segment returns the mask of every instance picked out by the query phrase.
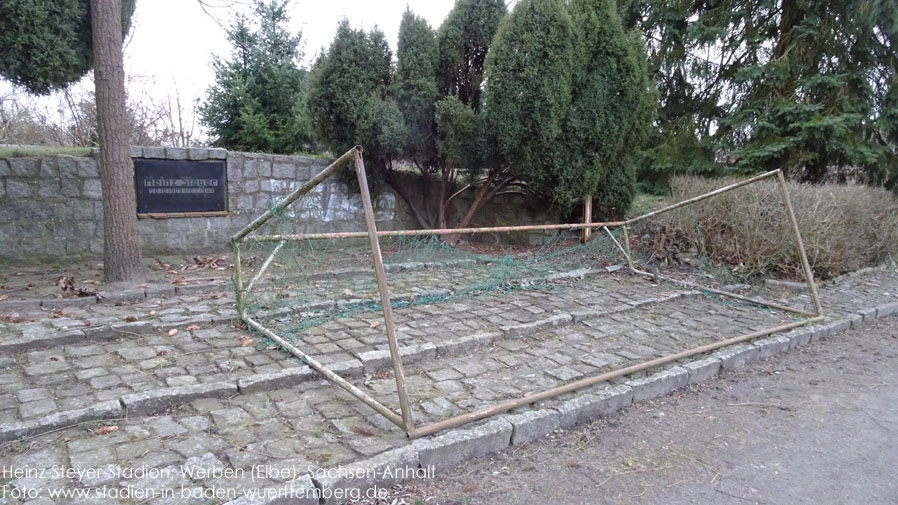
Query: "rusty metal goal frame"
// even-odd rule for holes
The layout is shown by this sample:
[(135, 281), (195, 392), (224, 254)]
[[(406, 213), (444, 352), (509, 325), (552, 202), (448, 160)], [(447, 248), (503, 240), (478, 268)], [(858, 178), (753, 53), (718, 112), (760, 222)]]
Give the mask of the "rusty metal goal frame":
[[(249, 326), (272, 340), (330, 381), (341, 387), (399, 427), (411, 438), (417, 438), (580, 389), (618, 377), (631, 374), (730, 345), (823, 320), (823, 311), (782, 171), (777, 169), (624, 221), (592, 222), (587, 212), (583, 223), (452, 229), (377, 231), (374, 212), (366, 176), (361, 146), (355, 146), (229, 239), (235, 255), (234, 278), (238, 316)], [(413, 418), (396, 333), (389, 291), (379, 241), (380, 236), (445, 235), (467, 233), (508, 232), (538, 230), (589, 230), (602, 229), (609, 234), (626, 261), (631, 272), (691, 288), (698, 289), (800, 315), (802, 319), (794, 322), (728, 338), (676, 353), (585, 378), (557, 387), (499, 403), (473, 412), (458, 415), (443, 421), (417, 426)], [(365, 237), (369, 239), (374, 270), (381, 300), (387, 338), (400, 406), (398, 414), (257, 321), (246, 312), (245, 295), (261, 277), (284, 245), (289, 241)], [(809, 293), (814, 305), (814, 312), (807, 311), (718, 289), (714, 289), (636, 268), (630, 251), (629, 228), (632, 224), (768, 178), (776, 178), (793, 233)], [(249, 235), (329, 177), (350, 161), (354, 162), (361, 194), (367, 228), (366, 232), (320, 233), (281, 235)], [(246, 242), (277, 242), (276, 246), (251, 279), (244, 284), (240, 245)], [(622, 228), (624, 244), (620, 244), (611, 232), (611, 228)]]

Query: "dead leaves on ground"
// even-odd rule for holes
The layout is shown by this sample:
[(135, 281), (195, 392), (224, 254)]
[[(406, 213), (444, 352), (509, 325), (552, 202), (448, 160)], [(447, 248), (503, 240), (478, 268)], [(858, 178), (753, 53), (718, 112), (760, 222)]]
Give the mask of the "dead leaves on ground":
[(223, 271), (233, 269), (233, 264), (228, 262), (228, 257), (200, 256), (193, 257), (193, 263), (174, 265), (157, 260), (151, 268), (155, 270), (162, 271), (171, 275), (177, 275), (184, 271), (207, 270), (212, 270)]
[[(58, 276), (56, 280), (56, 285), (62, 290), (62, 294), (57, 295), (57, 298), (63, 298), (64, 296), (75, 297), (95, 297), (98, 301), (104, 298), (102, 294), (96, 290), (85, 287), (79, 287), (75, 286), (75, 278), (70, 276), (66, 276)], [(84, 284), (88, 284), (87, 280)]]
[(98, 435), (104, 435), (108, 434), (113, 433), (119, 430), (119, 427), (113, 425), (111, 426), (103, 426), (99, 427), (93, 431), (93, 434)]
[(0, 314), (0, 322), (11, 323), (17, 324), (34, 322), (35, 321), (20, 316), (9, 314)]

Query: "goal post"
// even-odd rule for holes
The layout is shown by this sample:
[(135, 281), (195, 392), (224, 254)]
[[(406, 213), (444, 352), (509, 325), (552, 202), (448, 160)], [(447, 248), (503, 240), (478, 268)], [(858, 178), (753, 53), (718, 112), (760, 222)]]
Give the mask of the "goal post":
[[(489, 227), (480, 228), (378, 231), (362, 155), (362, 146), (355, 146), (301, 186), (288, 194), (230, 238), (235, 257), (234, 270), (235, 297), (238, 315), (246, 324), (382, 415), (412, 438), (420, 437), (583, 388), (615, 378), (645, 370), (740, 342), (794, 328), (823, 319), (823, 312), (782, 171), (774, 170), (627, 220), (608, 222), (592, 222), (587, 215), (583, 223)], [(379, 237), (436, 236), (454, 234), (504, 233), (540, 230), (596, 230), (596, 239), (602, 231), (606, 232), (627, 262), (628, 268), (632, 273), (800, 315), (801, 319), (790, 323), (746, 333), (589, 377), (429, 424), (417, 425), (413, 417), (393, 312), (393, 307)], [(373, 268), (384, 319), (384, 327), (400, 409), (397, 413), (320, 362), (264, 324), (247, 308), (246, 297), (288, 243), (306, 242), (327, 239), (353, 239), (367, 239), (369, 257)], [(815, 308), (812, 312), (757, 298), (703, 286), (638, 268), (630, 245), (630, 228), (633, 224), (759, 181), (775, 178), (788, 217), (810, 297)], [(366, 231), (362, 232), (255, 234), (269, 221), (306, 195), (351, 161), (354, 165), (361, 195)], [(248, 243), (269, 243), (275, 246), (251, 278), (245, 280), (241, 256), (241, 247)], [(623, 243), (616, 239), (611, 229), (621, 229)]]

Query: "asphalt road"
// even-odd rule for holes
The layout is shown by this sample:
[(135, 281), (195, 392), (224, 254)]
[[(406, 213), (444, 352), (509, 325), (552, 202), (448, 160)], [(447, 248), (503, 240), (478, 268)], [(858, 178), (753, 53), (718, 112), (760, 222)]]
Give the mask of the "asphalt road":
[(569, 430), (487, 459), (470, 462), (434, 480), (415, 482), (393, 495), (406, 503), (477, 504), (832, 504), (898, 504), (898, 318), (892, 317), (748, 367), (654, 401), (635, 405), (613, 416), (575, 430)]

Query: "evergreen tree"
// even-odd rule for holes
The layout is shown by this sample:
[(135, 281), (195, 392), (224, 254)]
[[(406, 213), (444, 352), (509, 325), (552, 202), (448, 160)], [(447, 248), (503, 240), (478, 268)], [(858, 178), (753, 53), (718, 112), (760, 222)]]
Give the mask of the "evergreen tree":
[(635, 193), (637, 159), (647, 139), (657, 102), (657, 92), (649, 80), (643, 41), (638, 33), (625, 34), (613, 0), (574, 0), (570, 5), (576, 33), (576, 48), (571, 110), (568, 119), (564, 139), (567, 162), (558, 167), (555, 202), (563, 206), (572, 206), (592, 195), (597, 216), (606, 218), (623, 216)]
[(237, 150), (288, 154), (303, 150), (309, 138), (303, 104), (306, 72), (297, 66), (301, 53), (299, 47), (302, 35), (293, 35), (288, 31), (287, 0), (255, 0), (253, 18), (240, 14), (228, 32), (228, 38), (234, 48), (228, 61), (216, 56), (213, 63), (217, 81), (209, 88), (207, 98), (199, 110), (201, 121), (209, 128), (214, 145)]
[(397, 104), (389, 95), (391, 83), (391, 52), (382, 31), (375, 29), (367, 33), (350, 27), (346, 19), (339, 23), (335, 38), (327, 50), (318, 58), (311, 71), (307, 100), (309, 116), (316, 129), (318, 139), (333, 153), (342, 153), (357, 144), (364, 146), (366, 165), (374, 182), (380, 177), (403, 147), (406, 137), (402, 114)]
[(666, 0), (625, 0), (626, 22), (642, 29), (650, 43), (651, 69), (656, 73), (662, 95), (659, 124), (646, 165), (651, 170), (644, 175), (663, 182), (669, 173), (687, 168), (700, 171), (724, 170), (750, 172), (779, 167), (801, 180), (818, 182), (831, 172), (862, 166), (869, 180), (893, 186), (897, 177), (894, 103), (897, 62), (894, 43), (898, 37), (898, 5), (888, 0), (853, 0), (842, 2), (779, 0), (726, 0), (685, 3)]
[[(90, 8), (90, 0), (0, 0), (0, 67), (0, 76), (34, 94), (46, 94), (56, 89), (60, 89), (80, 79), (93, 67)], [(135, 5), (133, 0), (121, 0), (122, 33), (127, 35)]]
[(133, 1), (105, 0), (0, 0), (0, 75), (36, 94), (43, 94), (76, 81), (94, 67), (98, 126), (98, 137), (103, 169), (101, 178), (104, 216), (104, 279), (108, 282), (139, 280), (142, 276), (140, 241), (137, 231), (136, 204), (133, 167), (129, 153), (127, 132), (128, 128), (122, 48), (122, 40), (127, 32), (134, 6)]
[(438, 53), (435, 32), (424, 19), (407, 10), (403, 15), (398, 38), (397, 61), (394, 86), (395, 90), (394, 96), (401, 112), (407, 129), (403, 157), (411, 160), (426, 173), (431, 173), (438, 165), (435, 136), (434, 111), (434, 103), (438, 95), (436, 76)]
[(504, 0), (457, 0), (455, 5), (439, 28), (438, 37), (439, 55), (438, 76), (440, 96), (452, 95), (475, 111), (479, 111), (485, 59), (501, 20), (507, 14)]
[(486, 61), (486, 123), (494, 149), (490, 165), (522, 180), (561, 203), (567, 203), (566, 194), (574, 190), (574, 180), (561, 180), (557, 175), (563, 170), (566, 161), (564, 127), (571, 109), (572, 71), (574, 63), (574, 33), (572, 21), (561, 0), (521, 0), (500, 26)]

